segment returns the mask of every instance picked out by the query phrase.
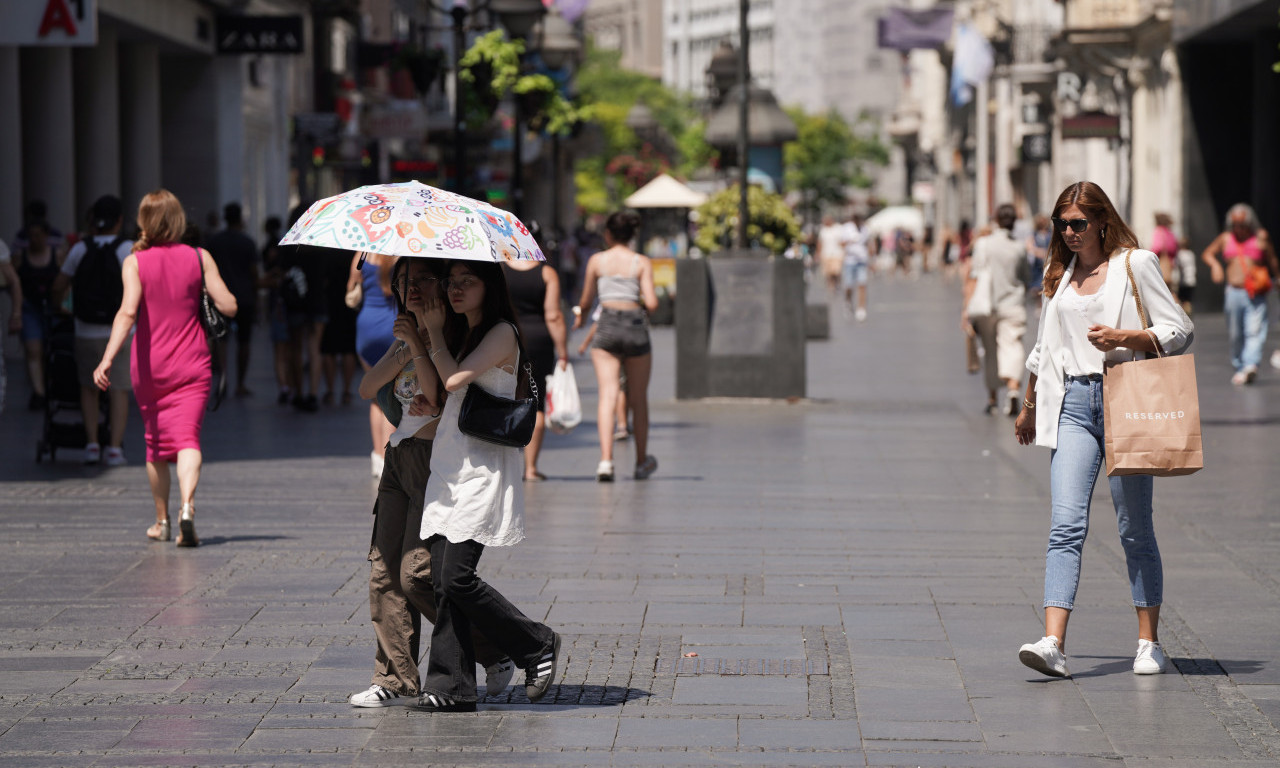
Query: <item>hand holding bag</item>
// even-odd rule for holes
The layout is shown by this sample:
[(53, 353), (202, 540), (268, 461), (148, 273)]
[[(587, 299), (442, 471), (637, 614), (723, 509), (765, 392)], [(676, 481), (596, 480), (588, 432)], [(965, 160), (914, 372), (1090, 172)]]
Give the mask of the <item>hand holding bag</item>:
[(520, 399), (512, 399), (490, 393), (473, 381), (468, 387), (459, 412), (458, 421), (459, 430), (464, 434), (479, 440), (507, 447), (523, 448), (531, 441), (538, 410), (537, 386), (533, 376), (531, 366), (527, 361), (518, 331), (516, 331), (517, 344), (522, 368), (528, 380), (528, 390), (533, 396)]
[[(1103, 397), (1104, 405), (1104, 449), (1108, 476), (1136, 475), (1169, 476), (1189, 475), (1203, 468), (1203, 449), (1198, 403), (1198, 394), (1193, 355), (1164, 356), (1157, 352), (1157, 358), (1107, 363), (1104, 369)], [(1149, 326), (1149, 322), (1126, 254), (1126, 269), (1144, 332)]]

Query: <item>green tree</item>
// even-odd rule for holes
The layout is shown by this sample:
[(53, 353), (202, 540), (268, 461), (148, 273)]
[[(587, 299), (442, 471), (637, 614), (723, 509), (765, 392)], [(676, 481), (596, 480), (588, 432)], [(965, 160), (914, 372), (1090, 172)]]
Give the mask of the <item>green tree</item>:
[[(704, 123), (690, 99), (664, 86), (659, 80), (620, 67), (620, 52), (600, 49), (589, 44), (575, 81), (579, 102), (591, 111), (591, 120), (602, 134), (604, 147), (592, 156), (579, 158), (576, 164), (577, 204), (587, 213), (606, 213), (619, 208), (626, 197), (659, 173), (670, 171), (676, 175), (685, 176), (713, 161), (714, 153), (703, 137)], [(629, 110), (637, 103), (646, 105), (659, 127), (655, 135), (640, 137), (626, 123)]]
[[(800, 234), (800, 226), (793, 213), (781, 196), (753, 185), (748, 188), (748, 218), (747, 237), (749, 246), (760, 246), (780, 255)], [(698, 209), (698, 229), (694, 242), (700, 249), (709, 254), (731, 246), (736, 232), (739, 201), (738, 186), (734, 185), (713, 195)]]
[(522, 73), (520, 57), (525, 51), (524, 41), (508, 39), (502, 30), (494, 30), (477, 39), (459, 61), (460, 77), (464, 84), (463, 98), (469, 125), (483, 125), (489, 120), (501, 99), (511, 94), (533, 106), (526, 109), (525, 116), (532, 128), (562, 135), (567, 134), (577, 122), (590, 118), (590, 109), (578, 108), (562, 95), (553, 80), (545, 75)]
[(865, 114), (852, 126), (834, 109), (819, 115), (810, 115), (798, 107), (786, 110), (797, 126), (797, 140), (783, 144), (785, 187), (800, 194), (799, 207), (806, 222), (815, 220), (822, 208), (845, 205), (848, 187), (868, 189), (873, 183), (868, 171), (873, 166), (886, 166), (889, 160), (889, 149), (878, 137), (878, 125)]

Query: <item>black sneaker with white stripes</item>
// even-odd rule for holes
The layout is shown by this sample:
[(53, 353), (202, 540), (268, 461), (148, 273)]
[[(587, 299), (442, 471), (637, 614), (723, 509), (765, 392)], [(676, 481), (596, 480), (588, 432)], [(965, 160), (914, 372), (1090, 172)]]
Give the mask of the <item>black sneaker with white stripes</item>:
[(423, 693), (418, 697), (417, 704), (412, 706), (414, 710), (429, 712), (476, 712), (477, 706), (475, 702), (464, 702), (455, 700), (447, 696), (431, 693)]
[(555, 633), (551, 648), (543, 654), (536, 665), (526, 669), (526, 693), (529, 700), (534, 703), (543, 698), (556, 676), (561, 646), (561, 637)]

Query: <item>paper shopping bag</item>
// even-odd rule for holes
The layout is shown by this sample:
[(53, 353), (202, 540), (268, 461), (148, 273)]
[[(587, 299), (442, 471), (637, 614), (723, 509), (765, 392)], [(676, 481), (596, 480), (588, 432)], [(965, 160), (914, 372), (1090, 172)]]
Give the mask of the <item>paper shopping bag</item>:
[(1108, 476), (1144, 474), (1156, 476), (1177, 476), (1191, 474), (1203, 468), (1203, 452), (1194, 356), (1189, 354), (1106, 364), (1103, 388), (1106, 469)]

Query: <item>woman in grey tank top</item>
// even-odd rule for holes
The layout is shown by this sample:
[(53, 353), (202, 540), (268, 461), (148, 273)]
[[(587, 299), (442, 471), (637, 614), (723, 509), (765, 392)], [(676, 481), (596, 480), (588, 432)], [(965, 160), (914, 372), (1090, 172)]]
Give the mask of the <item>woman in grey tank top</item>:
[(657, 459), (647, 453), (648, 417), (647, 389), (652, 363), (647, 314), (657, 309), (652, 267), (648, 259), (633, 251), (628, 245), (635, 236), (639, 225), (639, 216), (631, 211), (613, 213), (606, 222), (606, 250), (591, 256), (587, 266), (584, 288), (576, 314), (574, 329), (580, 328), (598, 295), (601, 310), (591, 351), (599, 391), (598, 422), (601, 457), (596, 474), (599, 481), (606, 482), (614, 480), (613, 452), (616, 405), (620, 392), (622, 374), (625, 370), (628, 404), (632, 407), (636, 460), (634, 479), (644, 480), (657, 469)]

